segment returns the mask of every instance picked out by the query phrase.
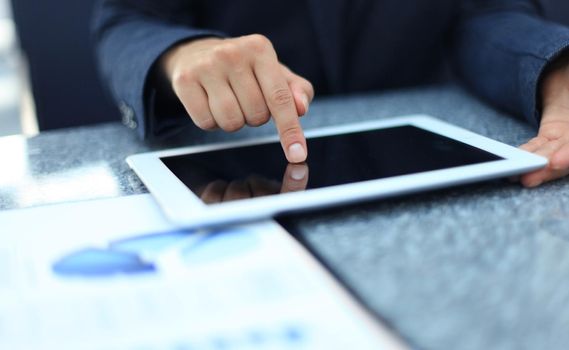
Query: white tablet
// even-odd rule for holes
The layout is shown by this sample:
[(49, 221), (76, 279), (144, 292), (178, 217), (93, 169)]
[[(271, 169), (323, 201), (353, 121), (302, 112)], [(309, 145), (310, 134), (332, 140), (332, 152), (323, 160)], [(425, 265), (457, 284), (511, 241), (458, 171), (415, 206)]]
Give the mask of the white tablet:
[(240, 222), (270, 217), (279, 213), (329, 206), (336, 204), (383, 198), (520, 174), (544, 167), (547, 163), (546, 159), (487, 138), (427, 116), (409, 116), (345, 126), (332, 127), (306, 132), (309, 156), (305, 164), (288, 165), (277, 137), (178, 149), (131, 156), (127, 161), (159, 203), (168, 218), (180, 225), (191, 228)]

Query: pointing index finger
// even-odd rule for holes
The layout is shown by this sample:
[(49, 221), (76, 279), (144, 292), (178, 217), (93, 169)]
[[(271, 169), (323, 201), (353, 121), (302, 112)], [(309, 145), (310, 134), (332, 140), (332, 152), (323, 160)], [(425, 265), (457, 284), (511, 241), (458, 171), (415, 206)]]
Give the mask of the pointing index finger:
[(282, 146), (288, 161), (292, 163), (300, 163), (305, 161), (307, 157), (307, 149), (306, 140), (300, 123), (298, 114), (294, 100), (293, 94), (283, 73), (279, 63), (275, 55), (264, 54), (256, 59), (255, 64), (255, 73), (265, 99), (267, 105), (272, 115), (279, 134)]

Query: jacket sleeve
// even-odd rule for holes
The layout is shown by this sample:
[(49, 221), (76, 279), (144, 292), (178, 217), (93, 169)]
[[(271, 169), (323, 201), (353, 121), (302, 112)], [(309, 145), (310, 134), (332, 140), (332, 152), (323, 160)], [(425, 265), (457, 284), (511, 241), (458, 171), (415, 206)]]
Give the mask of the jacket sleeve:
[(178, 108), (163, 108), (174, 114), (164, 115), (156, 110), (157, 100), (162, 99), (150, 82), (152, 69), (161, 55), (173, 46), (181, 42), (208, 36), (225, 36), (221, 33), (194, 27), (195, 18), (193, 18), (192, 1), (183, 0), (99, 0), (96, 6), (93, 22), (93, 33), (100, 70), (121, 110), (124, 124), (131, 128), (137, 128), (140, 136), (146, 138), (156, 137), (177, 129), (190, 118), (181, 118), (181, 112), (175, 115)]
[(523, 116), (531, 123), (537, 125), (541, 117), (540, 95), (539, 90), (540, 81), (549, 64), (566, 51), (569, 46), (569, 28), (549, 22), (539, 16), (540, 7), (530, 0), (462, 0), (460, 19), (454, 34), (454, 64), (460, 76), (475, 93), (496, 106), (515, 114)]

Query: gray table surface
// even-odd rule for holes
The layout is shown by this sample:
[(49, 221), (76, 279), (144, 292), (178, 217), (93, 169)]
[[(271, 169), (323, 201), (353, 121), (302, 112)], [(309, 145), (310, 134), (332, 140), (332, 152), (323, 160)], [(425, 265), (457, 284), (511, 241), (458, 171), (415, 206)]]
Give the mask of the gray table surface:
[[(287, 219), (301, 240), (337, 274), (371, 310), (388, 324), (416, 349), (569, 349), (569, 188), (567, 179), (532, 190), (504, 181), (497, 181), (385, 201), (374, 202), (293, 216)], [(0, 209), (5, 210), (64, 202), (121, 196), (147, 192), (123, 160), (127, 155), (151, 150), (273, 133), (271, 126), (253, 130), (248, 129), (233, 135), (188, 131), (166, 142), (145, 144), (137, 140), (133, 132), (117, 123), (45, 133), (33, 138), (12, 137), (0, 138), (0, 156), (3, 164), (0, 173)], [(511, 145), (520, 145), (536, 132), (522, 121), (500, 113), (481, 103), (460, 88), (453, 86), (436, 86), (375, 94), (318, 100), (303, 121), (306, 128), (371, 120), (406, 114), (426, 113)]]

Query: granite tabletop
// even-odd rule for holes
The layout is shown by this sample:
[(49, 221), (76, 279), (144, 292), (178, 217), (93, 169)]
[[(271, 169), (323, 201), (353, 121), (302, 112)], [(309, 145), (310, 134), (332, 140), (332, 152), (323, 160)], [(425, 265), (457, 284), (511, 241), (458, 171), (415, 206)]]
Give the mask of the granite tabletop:
[[(569, 180), (561, 180), (532, 190), (524, 189), (517, 184), (500, 180), (440, 191), (283, 217), (282, 222), (300, 240), (379, 318), (401, 335), (414, 349), (568, 349), (569, 342)], [(145, 188), (123, 160), (129, 155), (152, 150), (272, 134), (273, 126), (245, 130), (231, 135), (216, 132), (207, 134), (191, 129), (165, 141), (149, 143), (139, 142), (134, 132), (117, 123), (49, 132), (28, 139), (18, 136), (0, 138), (0, 158), (3, 164), (0, 173), (0, 210), (6, 210), (73, 201), (115, 197), (147, 192)], [(317, 100), (303, 121), (306, 129), (409, 114), (426, 113), (511, 145), (519, 145), (534, 135), (535, 130), (519, 119), (498, 112), (477, 100), (460, 87), (447, 85)]]

